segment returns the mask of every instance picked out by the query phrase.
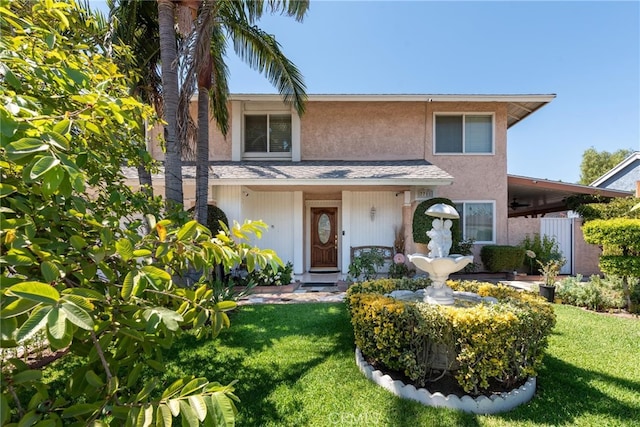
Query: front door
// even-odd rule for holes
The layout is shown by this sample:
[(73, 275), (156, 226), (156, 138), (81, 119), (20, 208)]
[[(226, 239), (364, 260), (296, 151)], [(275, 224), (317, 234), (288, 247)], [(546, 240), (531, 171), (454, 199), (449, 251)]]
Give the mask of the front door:
[(316, 269), (337, 270), (338, 264), (338, 240), (336, 220), (337, 218), (337, 208), (333, 207), (327, 208), (311, 208), (311, 268)]

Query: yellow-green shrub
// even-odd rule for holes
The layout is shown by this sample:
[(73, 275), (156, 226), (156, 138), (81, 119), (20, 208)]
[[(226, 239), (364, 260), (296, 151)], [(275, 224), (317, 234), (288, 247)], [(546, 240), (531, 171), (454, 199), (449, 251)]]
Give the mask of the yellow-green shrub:
[[(421, 303), (410, 303), (396, 300), (382, 295), (397, 289), (406, 289), (406, 283), (386, 279), (354, 285), (349, 289), (347, 297), (356, 343), (365, 356), (379, 365), (402, 372), (419, 386), (423, 386), (443, 370), (450, 371), (464, 390), (469, 393), (478, 394), (488, 388), (493, 378), (509, 387), (528, 377), (535, 375), (547, 343), (547, 337), (556, 321), (551, 305), (534, 294), (517, 291), (508, 287), (476, 282), (451, 282), (447, 283), (455, 290), (474, 292), (482, 296), (492, 296), (499, 299), (499, 303), (490, 305), (480, 304), (470, 308), (438, 306)], [(443, 354), (450, 357), (444, 366), (437, 354)]]

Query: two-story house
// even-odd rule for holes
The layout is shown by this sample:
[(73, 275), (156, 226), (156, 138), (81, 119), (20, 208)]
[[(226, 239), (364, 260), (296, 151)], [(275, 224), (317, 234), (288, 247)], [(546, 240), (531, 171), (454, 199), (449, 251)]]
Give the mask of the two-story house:
[[(406, 254), (417, 250), (412, 238), (412, 220), (417, 203), (432, 197), (447, 197), (458, 204), (464, 237), (474, 239), (476, 244), (507, 244), (509, 203), (507, 168), (507, 129), (554, 99), (554, 95), (309, 95), (306, 114), (301, 118), (276, 95), (231, 95), (231, 131), (225, 140), (213, 124), (210, 139), (210, 202), (221, 208), (231, 220), (262, 219), (270, 228), (257, 245), (274, 249), (285, 262), (292, 261), (295, 275), (316, 271), (338, 271), (346, 274), (350, 260), (350, 247), (372, 245), (393, 246), (398, 230), (404, 230)], [(193, 205), (195, 167), (186, 165), (184, 169), (186, 207)], [(162, 160), (163, 154), (158, 144), (150, 146), (154, 158)], [(162, 174), (154, 177), (154, 184), (159, 190), (163, 187)]]

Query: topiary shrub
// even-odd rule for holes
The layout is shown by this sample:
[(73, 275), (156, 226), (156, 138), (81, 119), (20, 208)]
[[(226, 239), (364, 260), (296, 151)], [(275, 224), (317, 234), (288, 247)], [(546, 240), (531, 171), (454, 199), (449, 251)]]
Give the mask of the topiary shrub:
[[(397, 289), (410, 289), (424, 286), (424, 282), (411, 286), (404, 280), (384, 279), (352, 285), (347, 292), (347, 303), (354, 331), (355, 343), (369, 361), (383, 369), (399, 371), (420, 387), (444, 375), (451, 375), (465, 392), (478, 395), (497, 382), (511, 389), (530, 376), (535, 376), (542, 359), (542, 354), (547, 345), (547, 338), (555, 324), (555, 316), (551, 305), (533, 293), (517, 291), (508, 287), (476, 282), (447, 282), (452, 288), (477, 293), (482, 296), (492, 296), (500, 301), (496, 304), (465, 307), (440, 306), (417, 302), (400, 301), (383, 295)], [(442, 355), (446, 360), (443, 366)]]
[(512, 271), (516, 270), (523, 264), (525, 255), (525, 249), (521, 247), (504, 245), (487, 245), (482, 248), (480, 253), (481, 259), (486, 269), (491, 272)]
[[(435, 218), (425, 214), (426, 211), (432, 206), (439, 203), (443, 203), (451, 206), (455, 208), (455, 204), (450, 200), (446, 198), (433, 198), (422, 202), (417, 206), (413, 216), (413, 240), (417, 243), (427, 244), (430, 240), (426, 233), (432, 228), (432, 223)], [(454, 249), (458, 247), (461, 240), (461, 232), (459, 223), (459, 219), (452, 219), (453, 224), (451, 228), (452, 238), (452, 253), (456, 253)]]
[[(207, 221), (206, 225), (214, 236), (222, 230), (219, 222), (222, 221), (228, 228), (229, 222), (227, 217), (223, 210), (218, 207), (214, 205), (208, 205), (207, 216)], [(194, 208), (192, 207), (187, 211), (193, 214)]]
[(629, 285), (629, 279), (633, 277), (640, 277), (640, 219), (629, 219), (620, 218), (607, 220), (594, 220), (582, 225), (583, 232), (586, 243), (603, 245), (603, 254), (600, 258), (599, 268), (606, 274), (623, 277), (623, 291), (625, 295), (627, 309), (633, 312), (633, 302), (631, 298), (631, 289)]

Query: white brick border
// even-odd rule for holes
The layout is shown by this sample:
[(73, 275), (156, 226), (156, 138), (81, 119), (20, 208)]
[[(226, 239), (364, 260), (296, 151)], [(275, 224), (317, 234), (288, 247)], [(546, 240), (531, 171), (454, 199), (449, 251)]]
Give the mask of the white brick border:
[(491, 414), (505, 412), (531, 400), (535, 393), (536, 387), (536, 377), (530, 377), (522, 386), (507, 393), (494, 394), (490, 397), (482, 396), (475, 398), (467, 395), (460, 398), (454, 395), (445, 396), (438, 392), (432, 394), (427, 390), (423, 388), (416, 389), (412, 384), (405, 384), (399, 380), (394, 380), (388, 375), (374, 368), (364, 360), (360, 349), (356, 347), (355, 354), (356, 363), (363, 374), (369, 379), (394, 394), (400, 397), (417, 401), (427, 406), (442, 407), (459, 410), (470, 413), (479, 414)]

